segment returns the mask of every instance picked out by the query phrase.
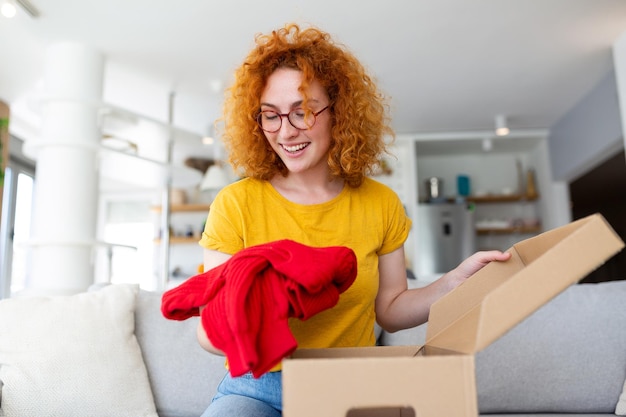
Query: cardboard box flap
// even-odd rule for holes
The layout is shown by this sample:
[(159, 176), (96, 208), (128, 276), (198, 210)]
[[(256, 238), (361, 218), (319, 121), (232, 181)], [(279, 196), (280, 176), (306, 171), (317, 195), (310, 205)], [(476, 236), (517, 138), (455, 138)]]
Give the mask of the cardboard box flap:
[(489, 264), (461, 285), (432, 305), (427, 329), (426, 346), (456, 351), (460, 353), (473, 354), (483, 349), (569, 286), (583, 278), (623, 248), (624, 244), (604, 218), (598, 213), (518, 243), (508, 250), (513, 256), (505, 263), (496, 262)]
[(321, 359), (344, 358), (370, 358), (393, 357), (412, 357), (417, 355), (420, 351), (421, 346), (417, 345), (404, 345), (402, 346), (381, 346), (359, 347), (346, 347), (324, 348), (310, 348), (298, 349), (292, 354), (290, 358), (295, 359)]

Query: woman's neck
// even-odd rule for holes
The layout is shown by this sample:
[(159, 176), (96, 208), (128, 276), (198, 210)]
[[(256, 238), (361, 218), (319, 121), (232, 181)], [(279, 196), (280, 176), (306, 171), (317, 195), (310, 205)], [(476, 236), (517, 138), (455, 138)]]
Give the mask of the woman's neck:
[(328, 176), (312, 175), (300, 175), (296, 173), (290, 173), (285, 177), (279, 174), (270, 180), (271, 185), (284, 197), (291, 202), (305, 205), (320, 204), (331, 200), (340, 194), (344, 186), (344, 180), (336, 178), (331, 180)]

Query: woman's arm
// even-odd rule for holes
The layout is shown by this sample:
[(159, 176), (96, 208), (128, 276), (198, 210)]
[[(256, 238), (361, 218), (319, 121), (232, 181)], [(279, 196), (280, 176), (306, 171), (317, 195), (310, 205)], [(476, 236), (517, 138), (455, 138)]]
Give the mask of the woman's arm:
[(422, 288), (408, 289), (407, 284), (404, 249), (401, 247), (393, 252), (379, 257), (379, 289), (375, 304), (377, 321), (386, 331), (393, 332), (425, 323), (428, 319), (430, 307), (435, 301), (459, 285), (476, 272), (492, 261), (507, 261), (510, 257), (510, 253), (495, 251), (486, 251), (478, 252), (466, 259), (457, 267), (432, 283)]
[[(205, 249), (203, 257), (204, 265), (204, 271), (208, 271), (213, 268), (227, 261), (231, 256), (231, 255), (216, 251), (207, 249)], [(200, 345), (203, 349), (215, 354), (223, 355), (223, 352), (213, 346), (206, 334), (206, 333), (200, 320), (197, 327), (197, 338)], [(200, 312), (201, 314), (204, 307), (200, 307)]]

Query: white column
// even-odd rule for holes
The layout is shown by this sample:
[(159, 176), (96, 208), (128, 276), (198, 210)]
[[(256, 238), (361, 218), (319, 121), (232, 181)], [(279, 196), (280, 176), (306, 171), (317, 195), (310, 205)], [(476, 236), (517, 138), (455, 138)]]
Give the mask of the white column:
[(99, 142), (98, 107), (102, 97), (103, 57), (87, 45), (75, 43), (59, 43), (51, 46), (47, 52), (44, 71), (44, 97), (42, 103), (43, 116), (41, 137), (32, 143), (27, 143), (36, 158), (37, 166), (31, 238), (32, 260), (26, 293), (70, 294), (86, 290), (94, 282), (94, 245), (96, 237), (98, 186), (97, 148)]

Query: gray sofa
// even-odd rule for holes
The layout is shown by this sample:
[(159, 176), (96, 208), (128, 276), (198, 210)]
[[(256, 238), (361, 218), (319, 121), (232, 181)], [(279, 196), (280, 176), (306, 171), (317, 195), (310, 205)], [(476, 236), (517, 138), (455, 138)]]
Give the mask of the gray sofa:
[[(600, 416), (615, 415), (615, 409), (626, 379), (626, 280), (599, 284), (579, 284), (569, 288), (487, 348), (476, 355), (476, 375), (480, 415), (547, 416), (557, 414), (561, 416)], [(139, 296), (135, 317), (136, 327), (135, 331), (142, 350), (158, 412), (161, 417), (185, 417), (198, 416), (204, 411), (225, 371), (223, 357), (212, 355), (202, 350), (195, 340), (196, 318), (181, 322), (169, 321), (162, 317), (160, 311), (160, 294), (142, 291)], [(423, 344), (426, 325), (390, 334), (382, 331), (379, 343), (387, 345)], [(417, 282), (409, 280), (413, 287)]]

